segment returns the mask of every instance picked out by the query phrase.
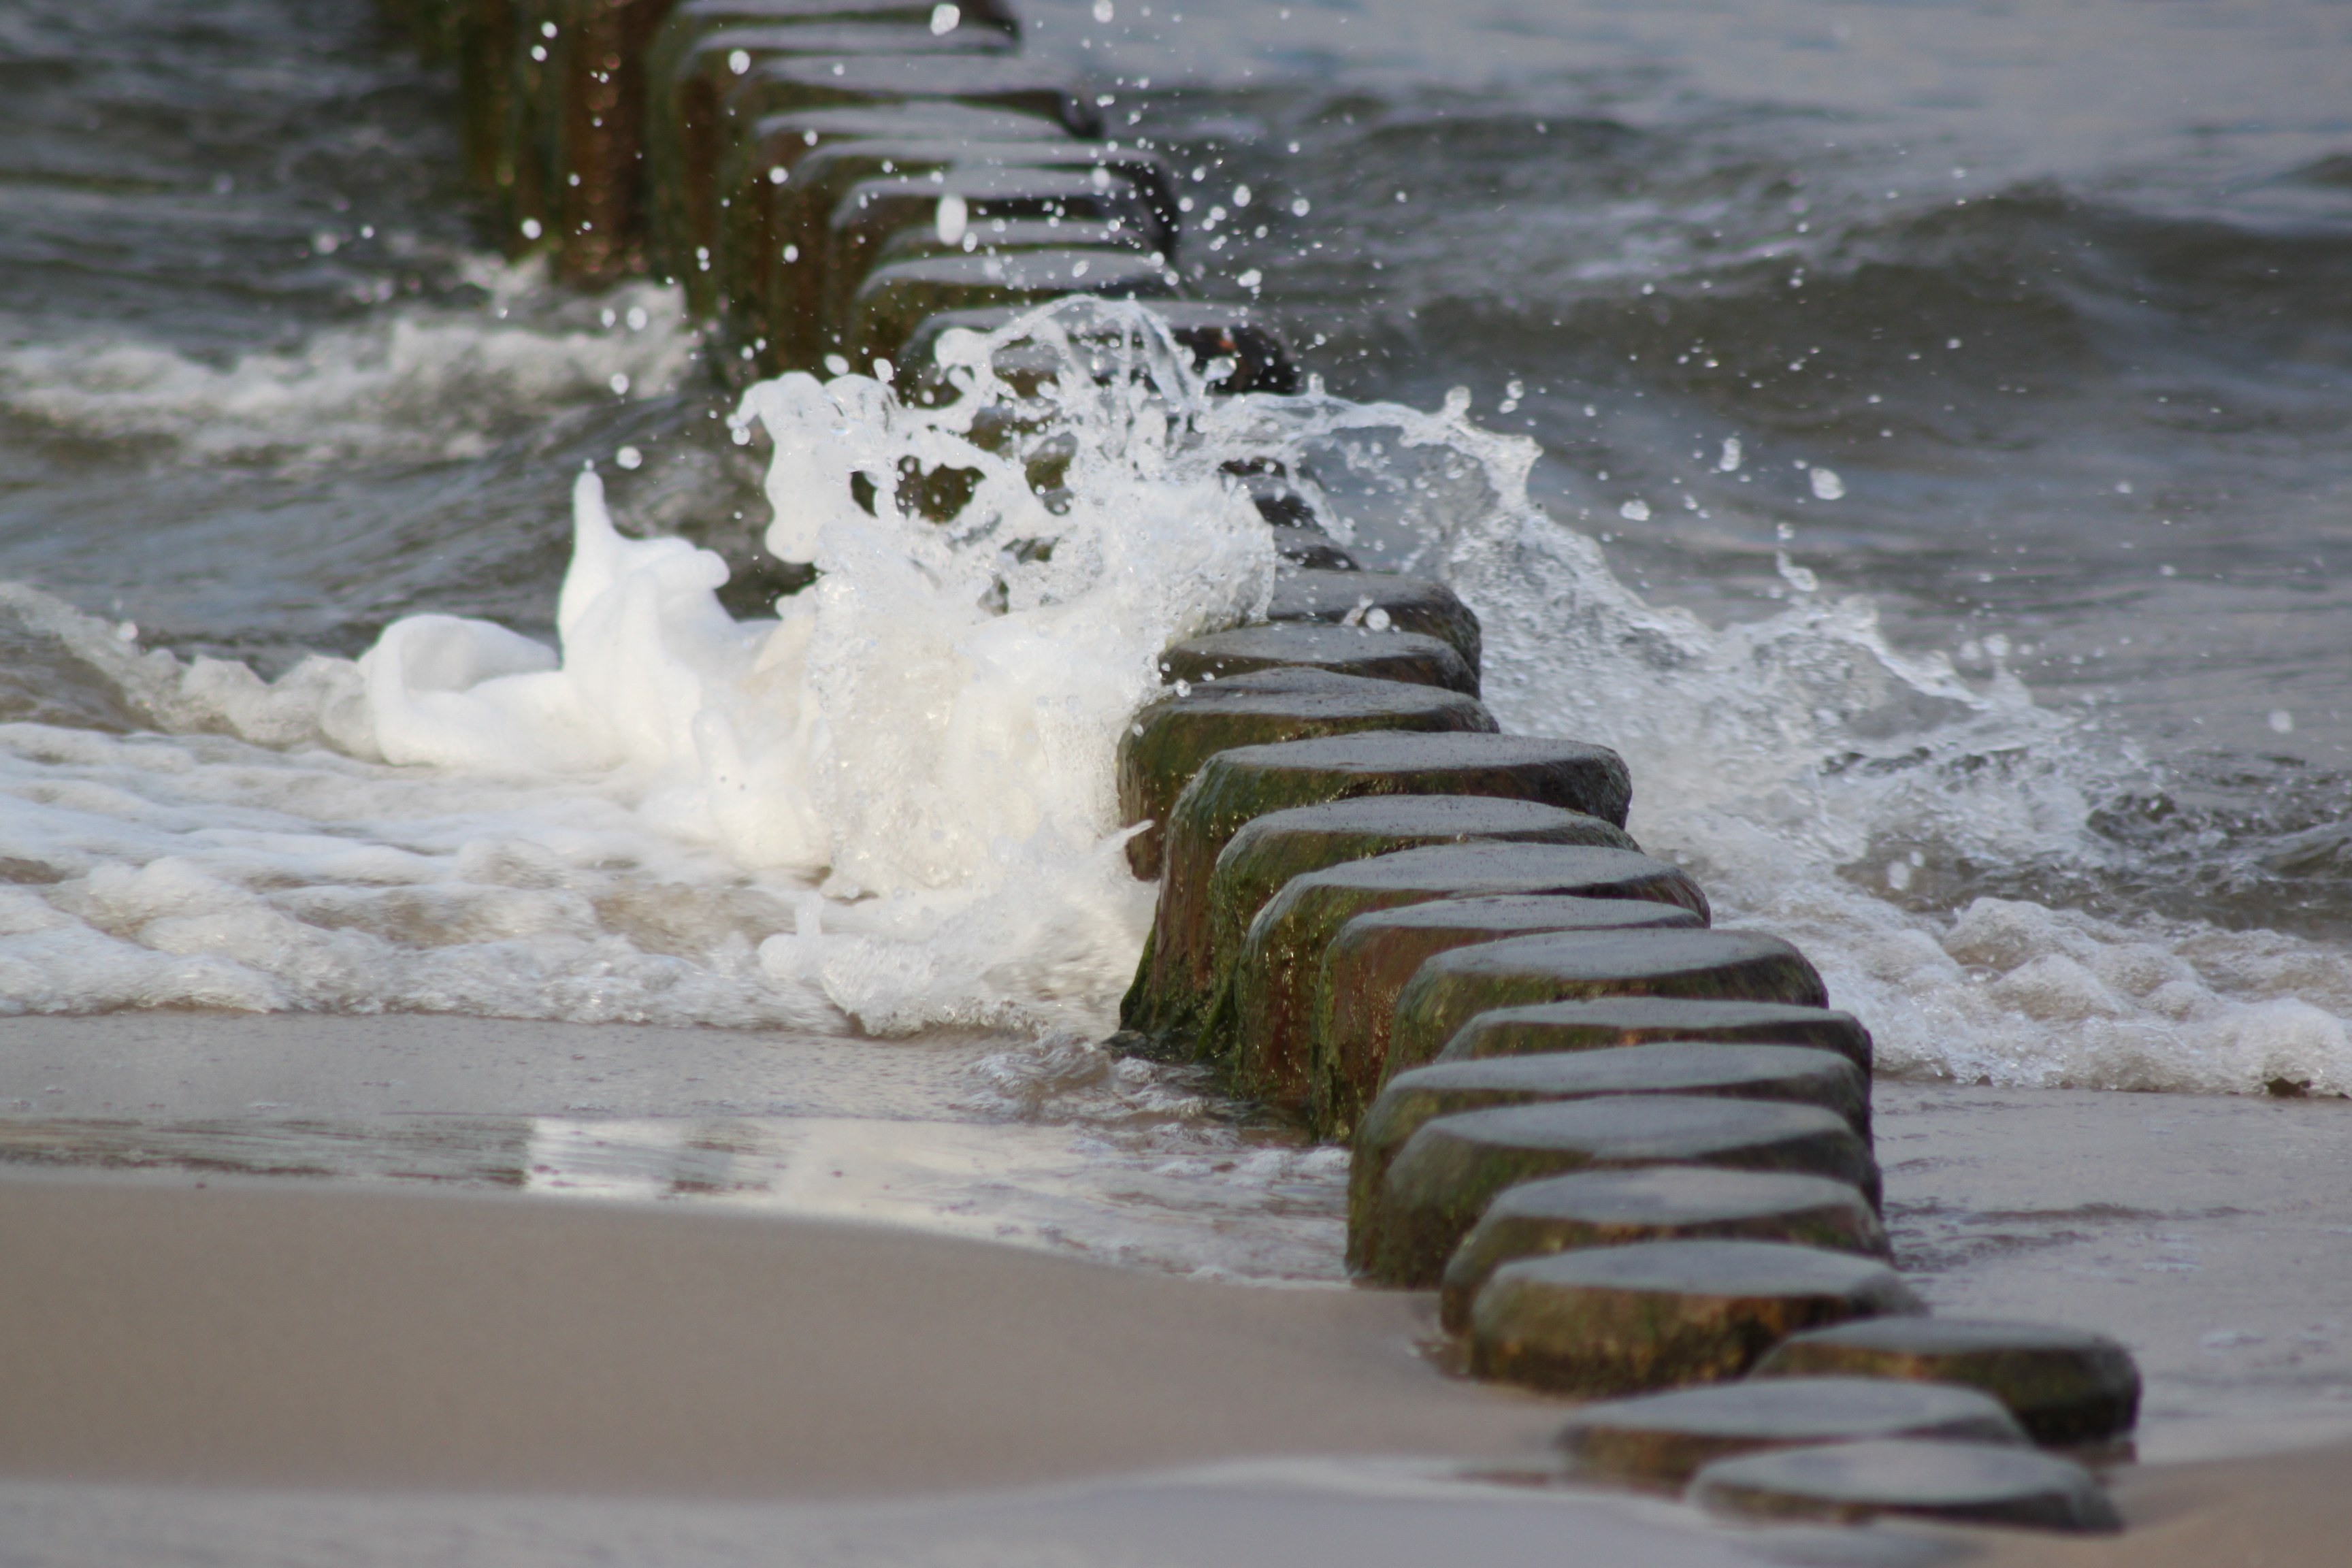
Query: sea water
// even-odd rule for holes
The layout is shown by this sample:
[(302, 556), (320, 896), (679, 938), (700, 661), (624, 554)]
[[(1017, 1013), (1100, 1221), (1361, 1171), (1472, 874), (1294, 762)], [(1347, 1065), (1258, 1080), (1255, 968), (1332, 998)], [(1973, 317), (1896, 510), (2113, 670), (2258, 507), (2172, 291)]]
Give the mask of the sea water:
[[(188, 1008), (732, 1026), (874, 1041), (984, 1040), (939, 1117), (1154, 1124), (1171, 1159), (1210, 1158), (1244, 1135), (1195, 1083), (1099, 1057), (1149, 922), (1151, 889), (1125, 875), (1108, 763), (1165, 641), (1261, 611), (1275, 558), (1230, 467), (1283, 462), (1367, 563), (1444, 577), (1486, 623), (1487, 700), (1507, 730), (1604, 742), (1633, 765), (1635, 836), (1706, 882), (1721, 922), (1790, 935), (1876, 1035), (1883, 1072), (1981, 1083), (2211, 1092), (2352, 1092), (2352, 698), (2346, 682), (2352, 130), (2326, 62), (2347, 42), (2337, 6), (2074, 4), (2012, 13), (1886, 5), (1103, 6), (1030, 0), (1030, 47), (1099, 78), (1115, 123), (1177, 161), (1192, 201), (1185, 262), (1207, 289), (1271, 309), (1318, 382), (1299, 397), (1214, 398), (1136, 321), (1129, 374), (1071, 377), (1023, 437), (1066, 468), (1050, 506), (971, 420), (1019, 400), (965, 340), (961, 400), (923, 407), (862, 373), (719, 392), (672, 290), (652, 282), (583, 297), (492, 255), (457, 177), (449, 89), (355, 3), (31, 3), (0, 19), (0, 1008), (21, 1014)], [(971, 500), (943, 522), (899, 507), (887, 480), (906, 463), (978, 475)]]

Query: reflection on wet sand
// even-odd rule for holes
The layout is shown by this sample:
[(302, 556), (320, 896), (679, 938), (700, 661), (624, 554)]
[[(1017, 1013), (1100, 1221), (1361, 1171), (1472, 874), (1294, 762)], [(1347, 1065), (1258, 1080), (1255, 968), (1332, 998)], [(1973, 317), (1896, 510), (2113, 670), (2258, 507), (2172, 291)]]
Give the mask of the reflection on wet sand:
[(507, 1190), (594, 1200), (714, 1204), (800, 1216), (861, 1220), (1028, 1246), (1173, 1272), (1205, 1271), (1256, 1280), (1338, 1281), (1345, 1163), (1337, 1150), (1302, 1150), (1278, 1142), (1186, 1152), (1152, 1139), (1114, 1141), (1061, 1127), (816, 1117), (610, 1118), (425, 1115), (349, 1119), (260, 1117), (172, 1120), (0, 1119), (0, 1166), (276, 1177)]

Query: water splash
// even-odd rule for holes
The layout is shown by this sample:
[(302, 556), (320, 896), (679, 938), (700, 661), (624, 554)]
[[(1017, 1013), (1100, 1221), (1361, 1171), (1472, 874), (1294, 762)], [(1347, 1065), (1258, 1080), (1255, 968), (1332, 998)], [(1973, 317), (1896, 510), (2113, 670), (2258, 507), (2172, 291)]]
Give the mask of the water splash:
[(68, 978), (6, 986), (19, 1006), (459, 1007), (560, 1017), (848, 1019), (878, 1035), (945, 1025), (1100, 1030), (1143, 939), (1150, 890), (1123, 874), (1109, 783), (1114, 742), (1167, 640), (1264, 613), (1274, 555), (1239, 477), (1278, 474), (1332, 530), (1449, 580), (1486, 623), (1487, 700), (1510, 730), (1572, 733), (1618, 747), (1635, 770), (1635, 832), (1704, 878), (1723, 918), (1795, 937), (1879, 1037), (1885, 1069), (1993, 1080), (2200, 1090), (2352, 1089), (2352, 963), (2322, 944), (2186, 922), (2107, 921), (2012, 900), (1913, 908), (1941, 864), (2095, 863), (2091, 812), (2140, 765), (2084, 726), (2037, 706), (2011, 676), (1966, 680), (1944, 658), (1888, 647), (1871, 608), (1790, 568), (1780, 614), (1724, 631), (1645, 602), (1611, 574), (1596, 545), (1528, 500), (1535, 444), (1478, 428), (1459, 393), (1436, 412), (1307, 393), (1216, 397), (1143, 307), (1066, 300), (992, 334), (949, 334), (916, 399), (871, 376), (787, 377), (748, 393), (734, 424), (771, 447), (769, 550), (819, 570), (772, 618), (736, 622), (716, 602), (723, 564), (681, 540), (622, 537), (590, 472), (574, 489), (574, 553), (550, 648), (487, 622), (425, 615), (396, 623), (360, 661), (312, 659), (273, 684), (217, 659), (183, 663), (25, 588), (5, 607), (173, 740), (10, 724), (8, 810), (33, 866), (8, 891), (0, 962)]

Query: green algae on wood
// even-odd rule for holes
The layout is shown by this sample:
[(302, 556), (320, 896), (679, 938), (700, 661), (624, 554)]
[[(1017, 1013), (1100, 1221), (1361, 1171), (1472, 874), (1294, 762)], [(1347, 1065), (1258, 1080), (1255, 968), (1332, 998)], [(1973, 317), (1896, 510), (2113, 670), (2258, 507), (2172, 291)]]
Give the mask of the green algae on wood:
[(861, 282), (831, 347), (844, 349), (852, 364), (870, 367), (876, 360), (894, 360), (923, 321), (943, 311), (1007, 303), (1036, 304), (1075, 293), (1129, 300), (1172, 298), (1182, 292), (1180, 277), (1155, 255), (1109, 248), (1058, 248), (1003, 253), (975, 252), (898, 262), (874, 269)]
[(645, 58), (654, 36), (672, 9), (671, 0), (553, 0), (551, 34), (541, 46), (549, 52), (542, 137), (548, 151), (547, 216), (557, 276), (578, 284), (602, 288), (643, 271), (646, 193), (643, 126)]
[(917, 24), (829, 18), (764, 19), (753, 25), (710, 26), (683, 11), (664, 25), (645, 61), (645, 147), (650, 185), (648, 257), (656, 267), (679, 279), (695, 315), (709, 315), (719, 304), (711, 286), (729, 147), (755, 120), (730, 111), (730, 103), (753, 68), (790, 61), (816, 62), (824, 75), (852, 61), (883, 68), (919, 59), (950, 67), (1023, 67), (1008, 57), (1013, 41), (983, 28), (958, 28), (942, 37)]
[(2074, 1532), (2108, 1532), (2122, 1529), (2121, 1518), (2093, 1476), (2079, 1465), (2032, 1450), (2002, 1446), (1904, 1439), (1793, 1448), (1723, 1459), (1700, 1469), (1689, 1488), (1688, 1500), (1711, 1512), (1750, 1521), (1811, 1521), (1851, 1524), (1890, 1515), (1959, 1524), (1995, 1524)]
[(1738, 1239), (1780, 1241), (1877, 1257), (1888, 1256), (1889, 1244), (1881, 1220), (1859, 1190), (1841, 1181), (1809, 1174), (1726, 1170), (1696, 1165), (1662, 1165), (1627, 1170), (1590, 1171), (1522, 1184), (1500, 1193), (1447, 1260), (1440, 1286), (1441, 1325), (1452, 1333), (1465, 1331), (1475, 1295), (1496, 1268), (1520, 1258), (1647, 1241), (1673, 1239)]
[[(740, 220), (728, 211), (718, 247), (721, 278), (745, 292), (729, 311), (753, 338), (756, 362), (783, 369), (814, 369), (847, 342), (859, 290), (894, 237), (912, 233), (941, 241), (941, 202), (950, 195), (966, 204), (964, 232), (948, 234), (943, 258), (985, 261), (1008, 225), (1072, 221), (1055, 244), (1015, 247), (1022, 250), (1086, 248), (1079, 230), (1127, 230), (1105, 247), (1173, 256), (1176, 238), (1171, 169), (1153, 153), (1042, 133), (1058, 128), (1033, 117), (1031, 132), (984, 138), (909, 123), (894, 134), (834, 142), (765, 172), (730, 153), (723, 176), (749, 209)], [(753, 119), (749, 143), (770, 148), (775, 115)], [(1009, 297), (1001, 294), (967, 300), (973, 308), (996, 308)], [(1002, 110), (965, 110), (1012, 123), (1018, 119)], [(918, 310), (891, 349), (925, 319)]]
[[(793, 269), (816, 285), (809, 299), (818, 316), (837, 325), (848, 320), (862, 282), (891, 237), (910, 228), (939, 235), (940, 203), (950, 196), (963, 203), (965, 234), (959, 236), (953, 254), (986, 258), (1002, 226), (1019, 222), (1105, 225), (1140, 242), (1110, 248), (1138, 248), (1172, 264), (1181, 237), (1174, 172), (1160, 156), (1133, 147), (1074, 141), (1051, 142), (1035, 141), (966, 148), (939, 143), (830, 149), (824, 165), (802, 171), (812, 183), (796, 206), (799, 239), (819, 265)], [(981, 300), (964, 308), (990, 308), (1003, 301)]]
[[(1584, 1405), (1557, 1433), (1554, 1442), (1579, 1476), (1677, 1491), (1705, 1465), (1739, 1455), (1802, 1446), (1899, 1437), (2024, 1447), (2027, 1435), (1999, 1402), (1969, 1387), (1858, 1377), (1783, 1379), (1776, 1388), (1744, 1380)], [(1895, 1318), (1861, 1321), (1899, 1322), (1915, 1320)]]
[[(803, 163), (845, 143), (888, 143), (911, 140), (999, 149), (1018, 143), (1047, 148), (1084, 148), (1058, 121), (936, 100), (805, 109), (734, 118), (735, 132), (722, 152), (718, 177), (721, 195), (710, 281), (740, 362), (772, 374), (780, 363), (782, 346), (797, 336), (811, 339), (777, 299), (791, 292), (782, 284), (803, 258), (785, 233), (802, 223)], [(764, 337), (777, 353), (755, 349), (752, 362), (740, 362), (739, 350)], [(784, 247), (790, 242), (796, 249), (788, 261)]]
[(1474, 1375), (1588, 1399), (1735, 1379), (1790, 1333), (1864, 1317), (1921, 1313), (1926, 1310), (1891, 1268), (1874, 1258), (1781, 1243), (1733, 1240), (1655, 1241), (1522, 1259), (1499, 1268), (1473, 1302), (1467, 1362)]
[(1447, 585), (1433, 580), (1389, 574), (1305, 569), (1278, 571), (1266, 618), (1273, 623), (1307, 622), (1372, 626), (1375, 631), (1391, 628), (1438, 637), (1451, 644), (1474, 673), (1482, 668), (1482, 632), (1477, 617)]
[[(891, 103), (949, 102), (1050, 120), (1078, 135), (1099, 128), (1095, 112), (1073, 80), (1050, 67), (990, 53), (845, 51), (834, 55), (800, 53), (822, 40), (785, 38), (786, 29), (770, 28), (740, 41), (750, 69), (727, 92), (713, 118), (688, 122), (686, 84), (678, 82), (667, 105), (657, 89), (663, 78), (656, 60), (649, 58), (648, 77), (656, 89), (648, 101), (646, 140), (653, 190), (649, 254), (656, 266), (693, 285), (688, 305), (703, 314), (715, 307), (706, 269), (715, 265), (718, 218), (730, 139), (753, 130), (765, 116), (825, 107), (877, 107)], [(699, 38), (678, 69), (704, 68), (717, 42)]]
[(1119, 739), (1115, 764), (1120, 822), (1152, 824), (1128, 842), (1128, 860), (1139, 878), (1159, 877), (1163, 828), (1175, 800), (1210, 756), (1236, 748), (1365, 731), (1495, 731), (1495, 721), (1479, 702), (1451, 691), (1304, 668), (1282, 668), (1209, 682), (1170, 695), (1139, 710)]
[(1393, 629), (1376, 632), (1362, 628), (1300, 622), (1235, 628), (1174, 643), (1159, 656), (1163, 680), (1199, 681), (1280, 666), (1307, 666), (1361, 676), (1441, 687), (1475, 696), (1479, 688), (1477, 673), (1449, 643), (1433, 637)]
[(1602, 1051), (1435, 1064), (1401, 1074), (1385, 1087), (1362, 1119), (1353, 1141), (1349, 1199), (1350, 1214), (1367, 1211), (1397, 1153), (1421, 1128), (1438, 1118), (1500, 1107), (1588, 1100), (1602, 1096), (1696, 1096), (1810, 1105), (1832, 1112), (1856, 1132), (1866, 1088), (1849, 1062), (1830, 1053), (1797, 1047), (1715, 1045), (1664, 1042)]
[(2140, 1376), (2127, 1350), (2106, 1335), (2054, 1325), (1984, 1320), (1934, 1319), (1880, 1325), (1855, 1324), (1797, 1337), (1780, 1346), (1754, 1371), (1758, 1378), (1839, 1374), (1968, 1384), (2000, 1400), (2038, 1443), (2064, 1446), (2102, 1442), (2127, 1433), (2136, 1422), (2141, 1390)]
[(1745, 1000), (1822, 1007), (1827, 992), (1815, 968), (1786, 940), (1760, 932), (1707, 931), (1622, 937), (1574, 934), (1525, 937), (1440, 953), (1423, 965), (1399, 996), (1391, 1037), (1389, 1074), (1426, 1064), (1473, 1017), (1492, 1008), (1616, 995), (1663, 995), (1713, 1000)]
[(1377, 1185), (1350, 1189), (1348, 1263), (1375, 1283), (1429, 1289), (1441, 1283), (1447, 1259), (1499, 1193), (1526, 1182), (1586, 1170), (1679, 1164), (1821, 1175), (1853, 1185), (1874, 1204), (1880, 1178), (1868, 1149), (1843, 1117), (1814, 1106), (1664, 1093), (1533, 1103), (1455, 1113), (1425, 1121), (1397, 1151)]
[(1315, 1091), (1315, 1010), (1326, 949), (1337, 932), (1360, 914), (1395, 907), (1495, 895), (1545, 896), (1554, 900), (1546, 907), (1484, 905), (1468, 918), (1529, 930), (1640, 931), (1697, 928), (1706, 919), (1705, 895), (1676, 868), (1633, 851), (1591, 845), (1523, 846), (1506, 842), (1473, 842), (1398, 851), (1294, 877), (1257, 914), (1234, 951), (1215, 947), (1215, 878), (1212, 879), (1213, 955), (1207, 992), (1213, 1010), (1202, 1031), (1203, 1052), (1225, 1061), (1237, 1089), (1294, 1107), (1307, 1105)]
[(1605, 1048), (1669, 1039), (1803, 1045), (1835, 1051), (1852, 1060), (1867, 1079), (1872, 1071), (1872, 1041), (1861, 1021), (1849, 1013), (1809, 1005), (1651, 995), (1625, 995), (1499, 1008), (1476, 1015), (1456, 1031), (1433, 1059), (1453, 1060), (1511, 1055)]
[(1531, 802), (1488, 797), (1433, 795), (1361, 797), (1271, 813), (1245, 824), (1219, 853), (1211, 879), (1212, 942), (1219, 968), (1232, 963), (1253, 920), (1293, 879), (1339, 865), (1409, 849), (1478, 841), (1498, 841), (1610, 847), (1639, 853), (1639, 847), (1622, 829), (1595, 817)]
[(1122, 1026), (1158, 1040), (1192, 1033), (1210, 997), (1213, 955), (1207, 890), (1216, 858), (1242, 825), (1268, 812), (1329, 800), (1372, 795), (1455, 795), (1525, 799), (1584, 813), (1622, 827), (1632, 794), (1622, 759), (1607, 748), (1579, 742), (1479, 733), (1371, 733), (1341, 735), (1223, 751), (1204, 762), (1171, 810), (1162, 846), (1163, 877), (1152, 945), (1122, 1005)]
[[(1458, 899), (1382, 909), (1356, 916), (1330, 935), (1316, 971), (1307, 982), (1312, 988), (1307, 1028), (1312, 1082), (1311, 1125), (1318, 1136), (1346, 1138), (1388, 1073), (1390, 1041), (1399, 995), (1424, 962), (1443, 952), (1530, 934), (1622, 928), (1615, 921), (1554, 918), (1569, 911), (1549, 908), (1542, 900)], [(1678, 900), (1695, 911), (1689, 921), (1651, 921), (1646, 929), (1695, 928), (1707, 923), (1704, 894)]]

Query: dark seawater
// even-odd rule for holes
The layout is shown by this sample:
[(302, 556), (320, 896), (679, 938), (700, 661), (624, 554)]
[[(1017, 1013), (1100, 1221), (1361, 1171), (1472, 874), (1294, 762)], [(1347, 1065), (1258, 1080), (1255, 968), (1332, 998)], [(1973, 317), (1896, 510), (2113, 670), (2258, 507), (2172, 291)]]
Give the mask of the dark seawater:
[[(1258, 294), (1335, 393), (1433, 407), (1463, 385), (1481, 423), (1539, 441), (1535, 494), (1647, 596), (1722, 627), (1778, 614), (1808, 572), (1824, 595), (1869, 595), (1890, 642), (1983, 684), (2006, 668), (2100, 754), (2078, 835), (1992, 858), (1933, 832), (1874, 843), (1839, 874), (1906, 910), (1934, 915), (1987, 895), (2340, 942), (2352, 935), (2352, 9), (2316, 1), (2035, 4), (1239, 4), (1027, 0), (1028, 48), (1091, 70), (1118, 99), (1110, 119), (1198, 171), (1188, 255), (1213, 287)], [(274, 677), (312, 652), (356, 656), (395, 617), (427, 610), (488, 617), (547, 638), (569, 545), (572, 475), (601, 461), (625, 526), (685, 533), (742, 563), (762, 514), (751, 466), (656, 289), (572, 299), (500, 268), (457, 175), (450, 76), (411, 57), (364, 0), (17, 0), (0, 15), (0, 574), (134, 628), (139, 647), (234, 658)], [(134, 717), (44, 633), (1, 626), (0, 717), (123, 731)], [(623, 471), (607, 459), (632, 444), (654, 458)]]

